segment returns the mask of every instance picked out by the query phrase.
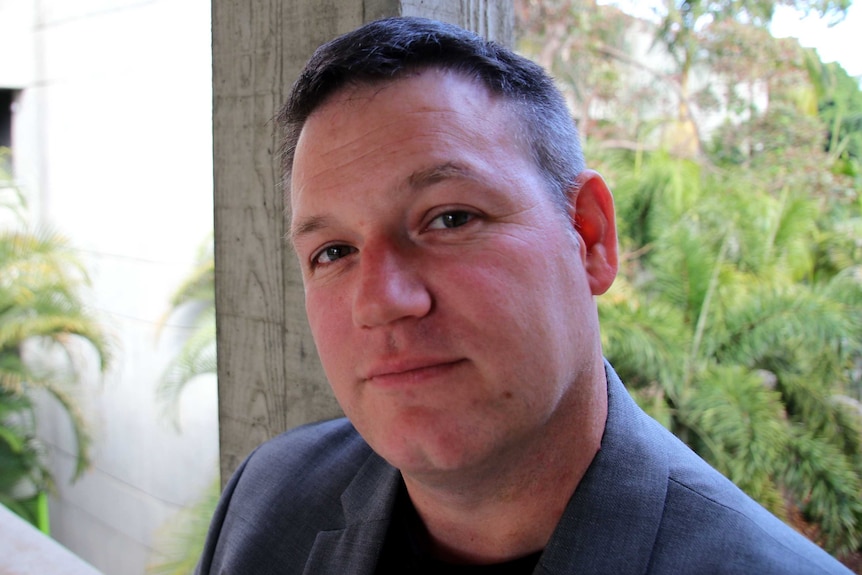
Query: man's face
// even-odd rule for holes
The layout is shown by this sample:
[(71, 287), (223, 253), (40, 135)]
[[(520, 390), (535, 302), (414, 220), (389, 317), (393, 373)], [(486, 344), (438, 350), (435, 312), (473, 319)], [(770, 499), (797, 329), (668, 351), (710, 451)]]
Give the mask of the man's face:
[(585, 270), (588, 249), (568, 217), (553, 203), (536, 168), (515, 137), (519, 121), (506, 105), (482, 86), (458, 74), (431, 69), (385, 85), (350, 87), (335, 95), (309, 117), (298, 142), (291, 185), (292, 237), (302, 267), (308, 318), (325, 372), (345, 413), (373, 449), (408, 475), (484, 468), (538, 446), (550, 428), (584, 411), (579, 385), (601, 370), (598, 327), (591, 291), (599, 292)]

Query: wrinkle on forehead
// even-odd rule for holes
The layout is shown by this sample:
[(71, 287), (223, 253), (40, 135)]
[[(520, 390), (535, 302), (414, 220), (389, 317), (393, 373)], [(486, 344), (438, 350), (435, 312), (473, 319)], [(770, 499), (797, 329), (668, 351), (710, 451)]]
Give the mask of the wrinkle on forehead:
[[(316, 107), (306, 120), (297, 142), (297, 151), (307, 135), (306, 126), (321, 115), (327, 115), (331, 131), (335, 131), (338, 124), (364, 114), (363, 108), (373, 105), (375, 101), (392, 90), (397, 90), (406, 84), (421, 78), (436, 85), (453, 84), (455, 93), (444, 92), (433, 99), (424, 98), (424, 91), (391, 100), (386, 105), (391, 112), (389, 119), (394, 121), (397, 114), (404, 114), (408, 117), (414, 114), (439, 113), (455, 113), (463, 116), (458, 125), (483, 118), (490, 106), (502, 105), (512, 117), (506, 122), (508, 131), (514, 128), (512, 135), (520, 145), (522, 131), (520, 114), (512, 102), (488, 89), (482, 82), (470, 75), (454, 70), (436, 67), (420, 69), (388, 79), (352, 82), (335, 91)], [(465, 100), (461, 90), (462, 86), (472, 86), (473, 90)], [(469, 114), (462, 108), (465, 104), (474, 109)], [(291, 172), (296, 169), (295, 155)], [(529, 146), (524, 150), (529, 152)]]

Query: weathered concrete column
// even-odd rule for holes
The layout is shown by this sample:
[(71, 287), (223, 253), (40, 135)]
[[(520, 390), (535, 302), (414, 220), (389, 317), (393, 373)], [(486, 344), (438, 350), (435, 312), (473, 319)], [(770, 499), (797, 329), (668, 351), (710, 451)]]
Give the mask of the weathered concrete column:
[(224, 482), (255, 445), (291, 427), (337, 415), (339, 411), (321, 369), (305, 317), (301, 278), (295, 257), (283, 240), (286, 230), (277, 154), (277, 140), (272, 120), (304, 63), (319, 44), (376, 18), (395, 15), (423, 16), (459, 24), (505, 44), (511, 44), (513, 21), (512, 0), (212, 0), (213, 54), (213, 110), (216, 291), (221, 471)]

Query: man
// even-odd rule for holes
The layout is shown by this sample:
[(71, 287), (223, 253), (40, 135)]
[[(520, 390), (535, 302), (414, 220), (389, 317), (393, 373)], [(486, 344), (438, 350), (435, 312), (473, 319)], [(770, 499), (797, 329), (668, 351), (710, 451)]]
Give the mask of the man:
[(347, 418), (303, 427), (264, 444), (240, 467), (222, 495), (198, 573), (562, 573), (845, 573), (831, 557), (758, 506), (636, 407), (602, 354), (594, 295), (602, 294), (616, 277), (617, 253), (612, 196), (600, 176), (584, 167), (576, 130), (553, 83), (537, 65), (458, 28), (421, 19), (389, 19), (370, 24), (320, 47), (305, 68), (279, 118), (285, 131), (284, 166), (291, 215), (290, 236), (302, 269), (308, 317), (325, 373)]

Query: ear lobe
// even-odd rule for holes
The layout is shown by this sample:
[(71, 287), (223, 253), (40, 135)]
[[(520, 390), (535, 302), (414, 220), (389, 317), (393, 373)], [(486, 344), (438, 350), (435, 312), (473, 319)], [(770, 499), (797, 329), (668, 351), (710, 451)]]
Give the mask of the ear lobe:
[(577, 178), (570, 192), (570, 216), (574, 227), (581, 239), (581, 252), (592, 295), (600, 295), (608, 289), (615, 278), (618, 267), (618, 257), (614, 207), (612, 194), (603, 179), (596, 171), (584, 170)]

